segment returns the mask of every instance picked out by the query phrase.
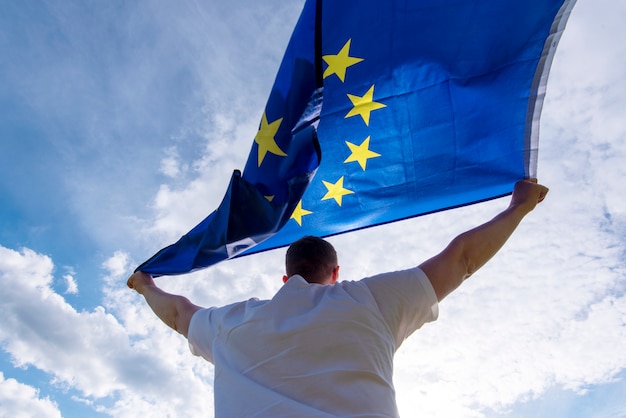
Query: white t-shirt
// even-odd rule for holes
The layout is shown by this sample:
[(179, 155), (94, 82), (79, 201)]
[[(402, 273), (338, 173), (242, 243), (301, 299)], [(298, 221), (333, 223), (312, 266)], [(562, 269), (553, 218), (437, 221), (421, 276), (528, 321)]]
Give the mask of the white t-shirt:
[(435, 320), (438, 315), (437, 299), (431, 284), (420, 268), (413, 269), (383, 274), (358, 281), (346, 281), (327, 286), (309, 283), (297, 275), (290, 278), (271, 300), (262, 301), (254, 299), (222, 307), (198, 310), (192, 317), (187, 338), (192, 352), (215, 364), (215, 417), (394, 417), (398, 415), (392, 378), (394, 354), (404, 339), (425, 323)]

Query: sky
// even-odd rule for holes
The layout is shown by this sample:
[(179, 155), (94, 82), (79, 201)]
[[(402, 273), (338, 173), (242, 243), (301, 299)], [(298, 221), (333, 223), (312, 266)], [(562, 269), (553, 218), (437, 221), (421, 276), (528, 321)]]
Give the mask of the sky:
[[(19, 2), (3, 0), (0, 18), (0, 331), (0, 417), (180, 417), (213, 415), (212, 366), (189, 352), (185, 339), (155, 318), (141, 297), (126, 288), (125, 281), (137, 265), (187, 231), (220, 203), (233, 169), (243, 168), (283, 52), (304, 1), (275, 0), (102, 2), (28, 0)], [(622, 17), (626, 15), (626, 1), (578, 0), (554, 57), (541, 119), (538, 178), (551, 189), (547, 199), (526, 218), (501, 252), (486, 266), (441, 303), (439, 319), (414, 333), (397, 352), (394, 376), (400, 413), (405, 417), (626, 417), (626, 188), (626, 123), (626, 49)], [(413, 266), (438, 252), (457, 234), (491, 218), (508, 205), (507, 197), (492, 201), (331, 238), (339, 253), (342, 278), (353, 280), (380, 272)], [(280, 249), (225, 262), (194, 274), (156, 279), (165, 290), (185, 295), (201, 306), (217, 306), (253, 297), (270, 298), (282, 284), (284, 250)]]

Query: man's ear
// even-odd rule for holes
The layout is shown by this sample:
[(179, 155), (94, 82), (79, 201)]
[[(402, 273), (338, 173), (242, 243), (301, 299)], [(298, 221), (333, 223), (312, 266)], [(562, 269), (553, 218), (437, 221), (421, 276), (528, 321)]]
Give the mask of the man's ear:
[(289, 277), (286, 275), (284, 275), (282, 279), (283, 283), (286, 283), (288, 281)]
[(331, 282), (332, 284), (336, 283), (339, 277), (339, 272), (340, 266), (335, 266), (337, 267), (333, 268), (331, 275)]

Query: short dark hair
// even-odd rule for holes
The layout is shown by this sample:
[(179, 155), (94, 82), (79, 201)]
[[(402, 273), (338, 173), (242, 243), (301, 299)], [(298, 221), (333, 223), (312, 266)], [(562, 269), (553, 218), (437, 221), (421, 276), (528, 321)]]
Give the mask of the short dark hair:
[(309, 283), (324, 283), (331, 275), (333, 270), (338, 264), (337, 254), (333, 246), (328, 242), (321, 238), (313, 236), (306, 236), (292, 243), (287, 250), (285, 259), (286, 263), (286, 272), (288, 277), (297, 274), (301, 276)]

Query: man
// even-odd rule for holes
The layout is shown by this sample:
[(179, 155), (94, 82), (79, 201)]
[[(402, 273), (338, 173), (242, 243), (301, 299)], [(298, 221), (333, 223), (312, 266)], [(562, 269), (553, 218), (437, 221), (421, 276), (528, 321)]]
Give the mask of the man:
[(404, 339), (424, 324), (437, 319), (439, 302), (488, 261), (503, 245), (524, 217), (546, 196), (548, 189), (532, 179), (517, 182), (509, 206), (492, 220), (454, 238), (442, 252), (412, 269), (382, 274), (357, 281), (338, 282), (339, 266), (334, 248), (326, 241), (311, 236), (294, 242), (287, 250), (285, 284), (270, 301), (253, 299), (219, 308), (202, 309), (183, 297), (166, 293), (159, 289), (149, 275), (138, 272), (129, 277), (128, 286), (143, 295), (151, 308), (167, 325), (187, 337), (192, 352), (215, 364), (215, 409), (217, 417), (320, 417), (343, 416), (398, 417), (392, 380), (393, 355)]

